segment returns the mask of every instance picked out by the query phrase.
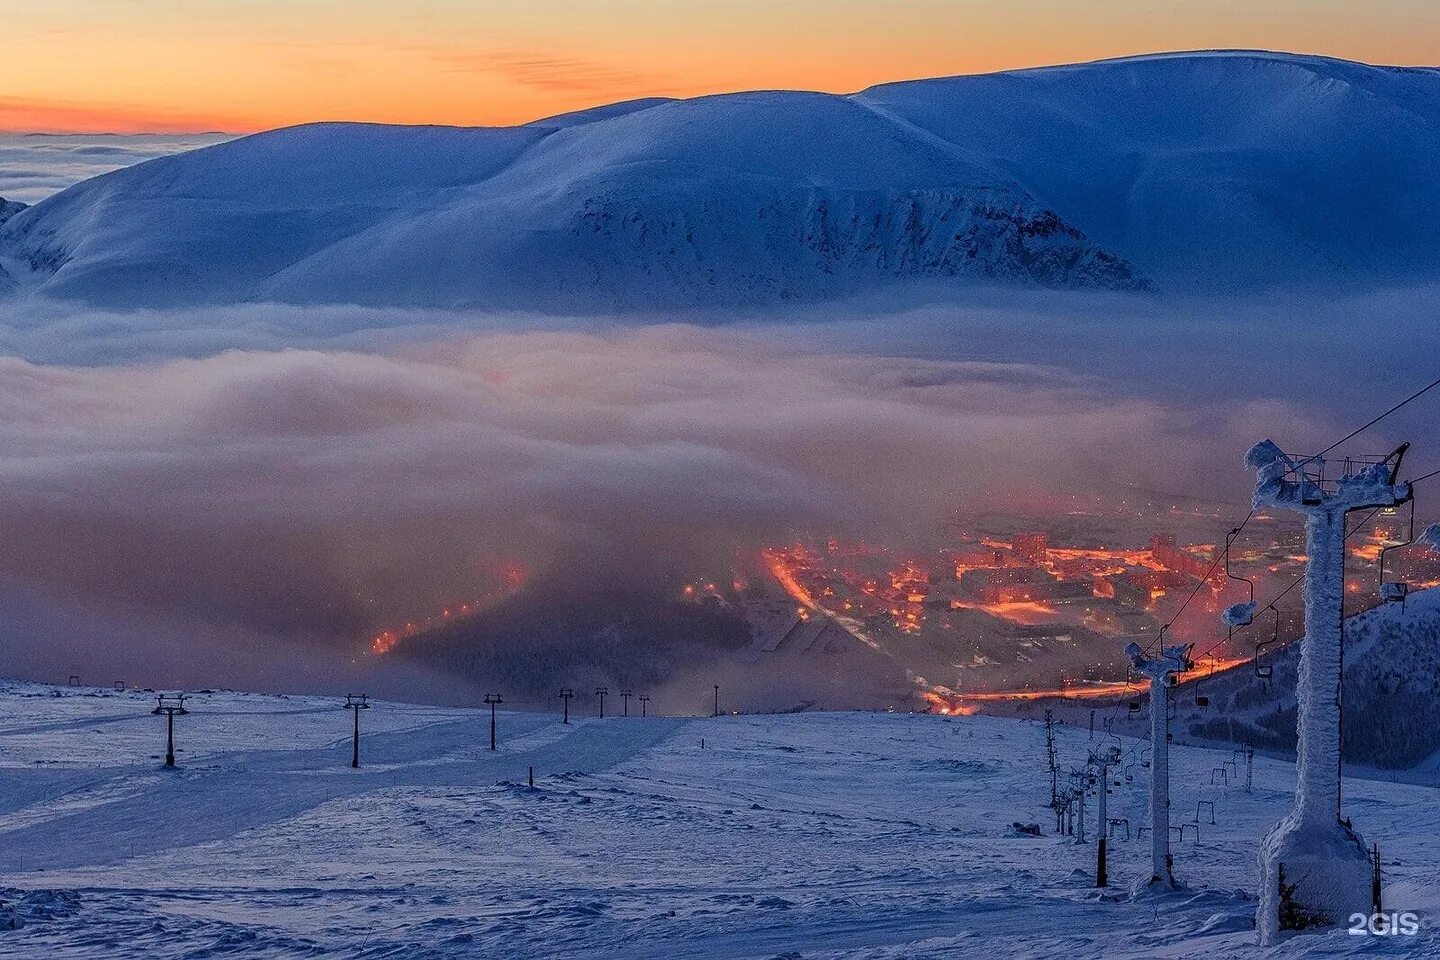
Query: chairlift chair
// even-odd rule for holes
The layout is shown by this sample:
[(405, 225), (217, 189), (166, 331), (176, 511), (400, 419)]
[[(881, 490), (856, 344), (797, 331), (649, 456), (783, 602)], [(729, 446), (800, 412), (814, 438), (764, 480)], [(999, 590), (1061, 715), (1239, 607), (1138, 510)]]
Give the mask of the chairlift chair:
[[(1407, 539), (1403, 542), (1390, 545), (1382, 549), (1379, 556), (1380, 597), (1385, 602), (1399, 602), (1403, 605), (1408, 596), (1410, 584), (1403, 580), (1385, 580), (1386, 555), (1390, 550), (1407, 546), (1414, 543), (1415, 500), (1412, 494), (1409, 500), (1410, 512)], [(1399, 453), (1403, 456), (1403, 446)]]
[[(1197, 693), (1194, 698), (1194, 703), (1197, 708), (1204, 709), (1208, 708), (1210, 701), (1208, 695)], [(1205, 677), (1201, 678), (1195, 682), (1197, 685), (1213, 677), (1215, 670), (1215, 659), (1212, 653), (1209, 657), (1210, 667)]]
[(1381, 586), (1381, 599), (1387, 602), (1404, 602), (1408, 596), (1409, 584), (1403, 581), (1394, 581), (1392, 582), (1383, 582)]
[[(1233, 650), (1235, 631), (1237, 627), (1244, 628), (1249, 627), (1254, 621), (1255, 612), (1254, 583), (1252, 579), (1235, 575), (1230, 567), (1230, 552), (1232, 543), (1239, 533), (1239, 528), (1234, 528), (1227, 534), (1224, 551), (1225, 572), (1227, 579), (1244, 583), (1247, 588), (1248, 599), (1242, 604), (1235, 604), (1225, 610), (1223, 617), (1227, 627), (1226, 644), (1227, 650)], [(1272, 671), (1268, 665), (1262, 669), (1258, 663), (1259, 651), (1266, 643), (1256, 643), (1257, 676), (1268, 677)], [(1208, 706), (1208, 697), (1204, 698), (1197, 697), (1197, 706), (1203, 707)], [(1214, 671), (1214, 660), (1211, 656), (1211, 675)]]
[(1246, 584), (1248, 594), (1248, 606), (1242, 617), (1229, 625), (1232, 632), (1235, 626), (1248, 626), (1253, 620), (1254, 596), (1254, 583), (1251, 579), (1234, 574), (1231, 568), (1231, 545), (1240, 532), (1239, 527), (1231, 529), (1226, 537), (1223, 555), (1226, 579)]
[(1259, 679), (1269, 680), (1273, 675), (1273, 665), (1260, 663), (1261, 652), (1265, 647), (1278, 643), (1279, 635), (1279, 621), (1280, 617), (1278, 608), (1271, 606), (1271, 610), (1274, 614), (1274, 620), (1271, 637), (1265, 640), (1257, 641), (1255, 645), (1255, 651), (1253, 661), (1255, 674)]

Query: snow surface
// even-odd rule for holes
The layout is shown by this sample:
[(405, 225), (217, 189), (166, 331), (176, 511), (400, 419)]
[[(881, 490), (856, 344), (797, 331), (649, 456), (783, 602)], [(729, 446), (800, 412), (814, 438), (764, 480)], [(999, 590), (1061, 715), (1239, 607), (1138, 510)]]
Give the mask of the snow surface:
[[(1337, 933), (1295, 939), (1264, 953), (1254, 943), (1255, 846), (1292, 799), (1294, 765), (1259, 756), (1253, 787), (1210, 785), (1211, 770), (1231, 753), (1176, 745), (1171, 752), (1173, 819), (1202, 823), (1173, 849), (1182, 892), (1131, 899), (1128, 883), (1148, 873), (1148, 840), (1116, 838), (1110, 846), (1112, 887), (1103, 895), (1090, 886), (1095, 846), (1052, 835), (1042, 727), (1034, 721), (853, 713), (683, 719), (582, 719), (567, 728), (550, 715), (500, 714), (501, 751), (485, 750), (488, 713), (381, 702), (362, 716), (364, 769), (349, 770), (348, 716), (334, 699), (218, 693), (194, 695), (191, 714), (176, 721), (180, 769), (162, 770), (163, 726), (144, 693), (7, 684), (0, 696), (0, 956), (693, 957), (1233, 957), (1336, 955), (1433, 956), (1440, 948), (1440, 807), (1431, 788), (1351, 779), (1346, 806), (1385, 854), (1387, 908), (1420, 913), (1418, 937), (1363, 938)], [(1143, 825), (1146, 787), (1139, 740), (1111, 738), (1124, 751), (1108, 813)], [(1062, 768), (1108, 743), (1062, 724), (1058, 736)], [(1011, 821), (1040, 822), (1044, 837), (1016, 834)], [(1195, 813), (1201, 800), (1214, 801), (1216, 825)], [(532, 764), (537, 787), (523, 786)]]
[(1431, 549), (1440, 552), (1440, 523), (1432, 523), (1424, 529), (1420, 536), (1416, 539), (1416, 543), (1427, 546)]
[(1221, 619), (1225, 625), (1233, 627), (1244, 626), (1252, 623), (1259, 604), (1255, 601), (1243, 601), (1226, 607), (1222, 612)]
[(274, 300), (303, 303), (586, 309), (726, 305), (823, 298), (912, 281), (1135, 289), (1145, 285), (1211, 291), (1302, 283), (1371, 285), (1433, 279), (1440, 252), (1435, 170), (1440, 164), (1440, 72), (1281, 54), (1231, 52), (1153, 57), (879, 86), (854, 95), (768, 92), (617, 104), (509, 129), (319, 124), (261, 134), (95, 177), (20, 213), (0, 230), (0, 263), (20, 290), (119, 306)]

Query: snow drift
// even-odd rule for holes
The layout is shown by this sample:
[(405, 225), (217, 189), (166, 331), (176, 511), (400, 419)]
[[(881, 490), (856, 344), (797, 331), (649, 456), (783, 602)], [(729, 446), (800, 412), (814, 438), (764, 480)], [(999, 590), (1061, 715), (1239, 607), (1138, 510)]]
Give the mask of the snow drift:
[(1439, 161), (1440, 73), (1279, 54), (1206, 53), (1153, 56), (1075, 66), (884, 85), (850, 96), (776, 91), (620, 104), (513, 128), (417, 128), (328, 123), (280, 130), (149, 162), (85, 181), (10, 218), (0, 229), (0, 263), (20, 290), (117, 306), (279, 301), (563, 310), (710, 306), (820, 299), (916, 281), (1116, 289), (1226, 289), (1298, 282), (1328, 284), (1406, 282), (1433, 275), (1440, 253), (1433, 170)]

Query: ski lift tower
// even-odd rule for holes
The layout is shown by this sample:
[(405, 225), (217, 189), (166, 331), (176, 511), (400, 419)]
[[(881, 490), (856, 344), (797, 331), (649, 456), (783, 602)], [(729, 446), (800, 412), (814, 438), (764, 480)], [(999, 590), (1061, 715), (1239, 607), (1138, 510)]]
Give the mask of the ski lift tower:
[(1410, 486), (1396, 481), (1405, 446), (1384, 458), (1346, 459), (1337, 479), (1325, 479), (1326, 462), (1318, 457), (1291, 457), (1267, 439), (1248, 451), (1245, 462), (1258, 474), (1253, 500), (1255, 508), (1275, 507), (1298, 511), (1306, 516), (1305, 634), (1301, 644), (1297, 683), (1297, 789), (1294, 809), (1264, 838), (1259, 855), (1261, 883), (1257, 924), (1262, 944), (1273, 943), (1281, 930), (1335, 927), (1357, 912), (1369, 916), (1371, 863), (1366, 843), (1340, 816), (1341, 778), (1341, 699), (1345, 521), (1350, 510), (1397, 505), (1411, 499)]
[(352, 743), (352, 768), (358, 769), (360, 765), (360, 727), (359, 722), (360, 710), (370, 708), (367, 694), (347, 694), (343, 708), (351, 710), (354, 716)]
[(1174, 675), (1190, 669), (1189, 645), (1162, 646), (1160, 658), (1149, 659), (1138, 644), (1131, 642), (1125, 649), (1134, 671), (1149, 678), (1151, 725), (1150, 806), (1152, 873), (1149, 883), (1171, 889), (1178, 887), (1173, 875), (1169, 848), (1168, 694)]
[(174, 744), (174, 718), (178, 715), (187, 715), (189, 711), (184, 706), (186, 695), (182, 693), (172, 695), (163, 694), (157, 695), (157, 707), (152, 710), (152, 715), (164, 715), (167, 719), (167, 736), (165, 762), (167, 768), (176, 768)]
[(1097, 822), (1097, 864), (1095, 886), (1100, 887), (1108, 886), (1107, 860), (1108, 826), (1107, 797), (1110, 784), (1110, 768), (1121, 762), (1121, 751), (1119, 747), (1113, 746), (1107, 750), (1099, 753), (1093, 751), (1089, 752), (1088, 763), (1091, 768), (1098, 771), (1097, 799), (1098, 803)]

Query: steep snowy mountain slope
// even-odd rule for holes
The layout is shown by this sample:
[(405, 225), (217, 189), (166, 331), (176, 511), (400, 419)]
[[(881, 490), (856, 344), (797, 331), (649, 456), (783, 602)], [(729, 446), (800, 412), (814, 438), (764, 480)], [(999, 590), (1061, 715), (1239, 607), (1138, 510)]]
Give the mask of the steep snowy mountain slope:
[(1376, 67), (1326, 58), (1250, 52), (1212, 52), (1131, 58), (1083, 65), (880, 86), (862, 94), (867, 104), (954, 143), (971, 145), (1098, 243), (1127, 257), (1160, 286), (1210, 288), (1319, 279), (1433, 279), (1440, 266), (1440, 191), (1433, 173), (1440, 158), (1440, 70)]
[(630, 102), (506, 129), (414, 128), (330, 123), (277, 131), (143, 164), (83, 182), (15, 216), (0, 229), (0, 261), (24, 291), (118, 306), (258, 300), (580, 309), (723, 305), (824, 298), (912, 281), (1012, 283), (1055, 287), (1213, 289), (1288, 282), (1385, 283), (1432, 277), (1440, 259), (1440, 194), (1430, 173), (1440, 161), (1440, 73), (1277, 54), (1213, 53), (1163, 56), (882, 86), (851, 96), (780, 92)]
[(26, 204), (16, 201), (6, 200), (4, 197), (0, 197), (0, 225), (26, 208)]
[[(15, 201), (10, 201), (0, 196), (0, 226), (3, 226), (6, 221), (26, 208), (26, 204)], [(0, 294), (13, 289), (14, 282), (4, 267), (0, 265)]]
[[(1344, 638), (1344, 716), (1342, 747), (1346, 763), (1377, 770), (1406, 771), (1402, 776), (1429, 782), (1440, 780), (1440, 699), (1435, 695), (1440, 678), (1440, 587), (1415, 592), (1403, 606), (1391, 602), (1346, 619)], [(1176, 738), (1249, 743), (1262, 750), (1292, 755), (1296, 740), (1296, 683), (1301, 645), (1295, 642), (1263, 657), (1273, 668), (1273, 677), (1261, 680), (1249, 663), (1200, 681), (1183, 683), (1174, 699), (1175, 715), (1170, 724)], [(1122, 709), (1101, 709), (1114, 730), (1139, 736), (1148, 722), (1148, 713), (1130, 716)], [(1195, 700), (1201, 694), (1210, 701), (1203, 708)], [(1268, 635), (1262, 629), (1251, 640)]]

